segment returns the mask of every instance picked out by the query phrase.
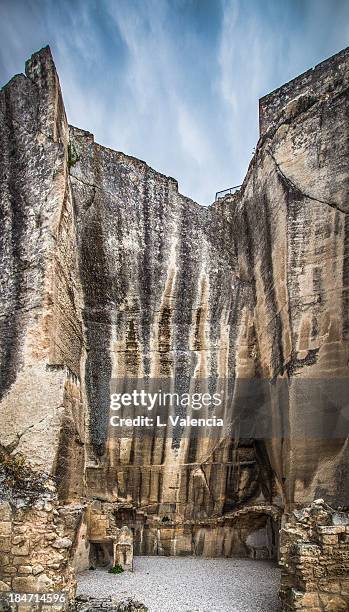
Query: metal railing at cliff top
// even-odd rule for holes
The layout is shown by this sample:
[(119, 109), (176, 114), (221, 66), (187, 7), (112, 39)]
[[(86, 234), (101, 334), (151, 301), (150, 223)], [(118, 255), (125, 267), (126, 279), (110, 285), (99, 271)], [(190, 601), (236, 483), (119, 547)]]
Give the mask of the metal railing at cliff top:
[(227, 189), (216, 192), (215, 196), (215, 200), (217, 200), (223, 198), (227, 195), (236, 193), (239, 189), (240, 189), (241, 185), (236, 185), (238, 186), (234, 186)]

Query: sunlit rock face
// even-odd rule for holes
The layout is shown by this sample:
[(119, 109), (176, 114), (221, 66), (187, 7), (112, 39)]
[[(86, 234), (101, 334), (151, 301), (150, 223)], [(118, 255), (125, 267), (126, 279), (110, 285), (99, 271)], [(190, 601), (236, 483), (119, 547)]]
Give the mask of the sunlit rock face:
[[(348, 222), (348, 132), (347, 111), (348, 51), (343, 52), (261, 100), (260, 105), (261, 136), (241, 191), (205, 208), (180, 194), (175, 180), (154, 171), (144, 162), (96, 144), (92, 135), (67, 124), (59, 83), (48, 47), (28, 60), (25, 75), (16, 76), (1, 92), (1, 280), (1, 445), (6, 457), (21, 453), (34, 470), (55, 476), (60, 504), (100, 502), (102, 522), (115, 521), (118, 529), (126, 524), (134, 528), (136, 552), (144, 554), (182, 554), (274, 556), (277, 544), (275, 534), (281, 510), (322, 497), (336, 506), (348, 503), (346, 442), (328, 429), (328, 402), (311, 383), (305, 394), (304, 381), (345, 379), (348, 375)], [(214, 435), (204, 428), (196, 436), (177, 431), (175, 437), (156, 430), (142, 438), (132, 433), (120, 440), (109, 427), (111, 379), (171, 380), (176, 390), (201, 379), (213, 390), (223, 380), (236, 379), (236, 392), (225, 413), (233, 422), (241, 407), (241, 380), (267, 380), (271, 418), (267, 436), (239, 436), (238, 428), (231, 434)], [(321, 424), (316, 436), (309, 433), (314, 424)], [(288, 425), (287, 436), (281, 434), (280, 422)], [(277, 382), (284, 381), (282, 402)]]
[[(72, 408), (80, 402), (80, 370), (81, 348), (83, 342), (74, 218), (67, 162), (69, 134), (58, 78), (48, 47), (26, 62), (26, 75), (17, 75), (3, 88), (0, 95), (1, 217), (1, 339), (0, 343), (1, 363), (0, 394), (1, 444), (10, 452), (23, 454), (35, 469), (53, 473), (57, 468), (57, 450), (63, 434), (63, 424), (71, 419), (71, 446), (84, 435), (80, 427), (81, 408)], [(79, 464), (80, 482), (82, 482), (83, 462), (79, 443), (75, 457)], [(76, 494), (82, 495), (81, 483)]]
[[(349, 54), (347, 49), (260, 100), (261, 137), (245, 181), (240, 204), (242, 226), (239, 244), (240, 267), (252, 283), (254, 294), (254, 319), (256, 327), (260, 368), (265, 378), (285, 377), (289, 380), (288, 407), (285, 416), (289, 424), (290, 439), (269, 444), (269, 456), (283, 488), (286, 504), (307, 503), (320, 496), (337, 505), (348, 505), (348, 453), (345, 439), (348, 434), (347, 418), (342, 421), (335, 435), (339, 420), (335, 404), (337, 398), (347, 396), (346, 383), (348, 376), (348, 211), (348, 79)], [(310, 433), (314, 422), (318, 424), (316, 435)], [(275, 415), (279, 409), (275, 399)]]

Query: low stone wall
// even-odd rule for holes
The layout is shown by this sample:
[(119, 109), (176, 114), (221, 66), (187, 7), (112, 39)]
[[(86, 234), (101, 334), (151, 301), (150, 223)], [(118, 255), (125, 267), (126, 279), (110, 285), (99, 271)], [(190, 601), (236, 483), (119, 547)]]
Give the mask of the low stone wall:
[(0, 576), (0, 592), (12, 591), (22, 593), (66, 592), (70, 599), (75, 595), (75, 575), (70, 564), (69, 554), (72, 544), (72, 540), (64, 535), (64, 522), (51, 499), (47, 498), (35, 501), (32, 506), (24, 502), (13, 505), (8, 502), (1, 502), (0, 507), (0, 535), (1, 543)]
[(288, 515), (287, 520), (280, 533), (280, 562), (282, 573), (280, 595), (284, 612), (296, 610), (318, 612), (337, 612), (349, 610), (349, 513), (335, 511), (321, 500), (316, 500), (311, 506), (300, 510), (295, 510)]
[(81, 505), (70, 505), (60, 506), (55, 483), (46, 473), (35, 473), (20, 455), (13, 456), (1, 450), (0, 457), (0, 483), (1, 487), (0, 510), (0, 602), (6, 592), (29, 593), (51, 593), (64, 592), (69, 600), (74, 599), (76, 584), (75, 572), (71, 561), (75, 546), (74, 540), (81, 517), (83, 508)]

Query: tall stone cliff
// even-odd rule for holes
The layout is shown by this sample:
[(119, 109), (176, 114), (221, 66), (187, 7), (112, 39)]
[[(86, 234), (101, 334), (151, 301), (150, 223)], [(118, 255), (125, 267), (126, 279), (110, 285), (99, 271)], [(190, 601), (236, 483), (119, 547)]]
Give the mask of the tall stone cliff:
[[(347, 49), (260, 100), (260, 138), (241, 190), (205, 208), (179, 193), (176, 181), (151, 169), (145, 162), (96, 144), (93, 135), (67, 124), (58, 78), (49, 48), (44, 48), (27, 61), (25, 75), (16, 75), (0, 93), (1, 253), (0, 406), (4, 499), (0, 548), (7, 557), (2, 584), (14, 588), (19, 562), (10, 535), (16, 524), (31, 525), (25, 554), (29, 564), (42, 567), (30, 587), (50, 580), (49, 588), (69, 588), (73, 567), (89, 566), (91, 523), (128, 525), (134, 528), (136, 552), (147, 554), (191, 554), (275, 557), (280, 515), (320, 497), (335, 506), (348, 505), (348, 459), (346, 422), (330, 395), (343, 396), (348, 373), (348, 92), (349, 53)], [(120, 440), (109, 428), (111, 379), (172, 380), (174, 388), (185, 388), (200, 380), (214, 390), (220, 381), (234, 380), (234, 395), (224, 408), (231, 423), (238, 416), (249, 381), (260, 381), (268, 408), (268, 435), (233, 432), (214, 435), (204, 428), (198, 434), (169, 436), (156, 429), (144, 438), (134, 434)], [(48, 522), (61, 557), (53, 561), (36, 532), (41, 511)], [(49, 509), (39, 506), (44, 489)], [(254, 405), (253, 421), (259, 422), (259, 405)], [(101, 534), (94, 543), (97, 549), (105, 539)]]

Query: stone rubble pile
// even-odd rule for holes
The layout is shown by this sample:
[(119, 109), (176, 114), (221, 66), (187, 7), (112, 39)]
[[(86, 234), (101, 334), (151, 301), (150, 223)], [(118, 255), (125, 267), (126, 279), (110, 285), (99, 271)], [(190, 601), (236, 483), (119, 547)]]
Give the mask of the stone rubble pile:
[(148, 612), (148, 608), (141, 603), (130, 598), (122, 601), (118, 601), (114, 598), (102, 598), (104, 599), (84, 596), (78, 596), (75, 601), (69, 609), (69, 612), (103, 612), (101, 611), (110, 612)]

